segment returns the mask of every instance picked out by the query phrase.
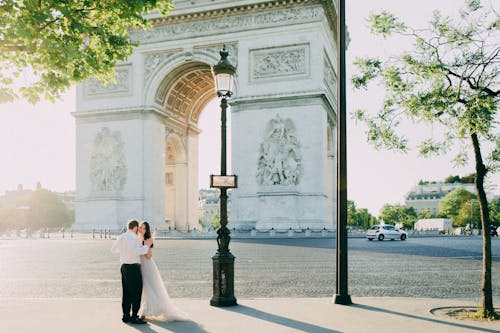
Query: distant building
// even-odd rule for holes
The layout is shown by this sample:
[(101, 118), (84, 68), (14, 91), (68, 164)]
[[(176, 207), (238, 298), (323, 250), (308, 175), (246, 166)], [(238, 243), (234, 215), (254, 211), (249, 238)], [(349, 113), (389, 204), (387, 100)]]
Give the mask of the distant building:
[(24, 206), (25, 202), (26, 201), (28, 197), (33, 191), (28, 189), (24, 189), (22, 184), (19, 184), (16, 190), (10, 190), (6, 191), (4, 195), (0, 197), (0, 205), (17, 206)]
[(74, 210), (75, 204), (76, 191), (67, 191), (65, 192), (53, 192), (57, 194), (57, 195), (61, 200), (63, 202), (67, 209), (72, 210)]
[(435, 218), (431, 219), (421, 219), (414, 223), (414, 229), (419, 231), (432, 230), (442, 231), (452, 229), (452, 222), (450, 219), (442, 218)]
[[(7, 190), (3, 196), (0, 196), (0, 205), (17, 206), (25, 206), (26, 202), (34, 191), (30, 189), (24, 189), (23, 185), (19, 184), (16, 190)], [(69, 210), (74, 210), (75, 192), (73, 191), (59, 192), (51, 191), (57, 195)], [(37, 190), (43, 189), (39, 181), (36, 185)]]
[(446, 196), (447, 193), (457, 188), (462, 188), (472, 193), (476, 193), (475, 184), (469, 183), (455, 183), (434, 182), (430, 183), (419, 184), (412, 188), (405, 196), (405, 205), (409, 207), (413, 207), (417, 213), (427, 210), (434, 214), (439, 213), (439, 201)]
[[(214, 216), (219, 216), (220, 210), (220, 204), (219, 200), (220, 192), (218, 189), (199, 189), (199, 219), (204, 227), (207, 228), (211, 227), (212, 220)], [(231, 203), (231, 191), (228, 191), (228, 215), (229, 215)]]

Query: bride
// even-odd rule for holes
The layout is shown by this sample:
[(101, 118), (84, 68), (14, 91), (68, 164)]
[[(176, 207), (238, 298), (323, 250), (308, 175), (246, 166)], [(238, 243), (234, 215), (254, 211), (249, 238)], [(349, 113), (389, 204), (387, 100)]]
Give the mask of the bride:
[[(143, 290), (141, 306), (141, 316), (154, 320), (165, 321), (188, 320), (188, 315), (176, 307), (172, 302), (168, 294), (157, 266), (152, 258), (152, 250), (153, 246), (152, 244), (147, 254), (141, 256), (141, 267), (143, 282)], [(152, 237), (149, 224), (148, 222), (142, 222), (139, 227), (138, 232), (139, 237), (142, 242)]]

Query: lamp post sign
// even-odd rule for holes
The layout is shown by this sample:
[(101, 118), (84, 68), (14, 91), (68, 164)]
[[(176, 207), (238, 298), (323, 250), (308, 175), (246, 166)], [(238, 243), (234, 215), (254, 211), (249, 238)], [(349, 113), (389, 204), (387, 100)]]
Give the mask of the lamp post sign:
[(217, 93), (221, 100), (221, 175), (211, 175), (210, 186), (220, 189), (220, 227), (217, 231), (217, 239), (218, 249), (216, 254), (212, 257), (213, 263), (213, 296), (210, 301), (211, 306), (232, 306), (237, 304), (234, 294), (234, 262), (235, 258), (229, 250), (230, 232), (227, 226), (228, 221), (227, 212), (227, 189), (237, 187), (237, 177), (234, 175), (227, 175), (226, 158), (226, 113), (228, 106), (227, 99), (231, 97), (233, 92), (233, 80), (236, 69), (227, 59), (228, 53), (224, 46), (220, 53), (221, 58), (217, 64), (213, 66), (213, 72)]
[(225, 176), (221, 175), (211, 175), (210, 178), (210, 187), (213, 188), (237, 188), (237, 176), (235, 175), (229, 175)]

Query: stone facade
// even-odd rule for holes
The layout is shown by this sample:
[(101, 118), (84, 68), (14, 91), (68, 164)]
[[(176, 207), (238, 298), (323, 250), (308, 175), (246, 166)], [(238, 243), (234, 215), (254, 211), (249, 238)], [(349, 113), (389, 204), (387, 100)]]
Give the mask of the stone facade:
[(261, 0), (217, 1), (175, 1), (176, 7), (165, 19), (149, 14), (154, 29), (146, 31), (133, 31), (130, 36), (141, 44), (129, 58), (117, 67), (115, 83), (105, 86), (96, 80), (89, 80), (77, 88), (77, 174), (76, 227), (85, 228), (98, 226), (121, 227), (130, 218), (144, 219), (159, 227), (166, 227), (166, 220), (179, 230), (192, 229), (198, 225), (198, 118), (205, 105), (216, 97), (210, 66), (218, 62), (218, 51), (224, 43), (230, 53), (229, 59), (237, 68), (234, 97), (230, 100), (232, 124), (232, 172), (238, 175), (239, 187), (233, 190), (230, 227), (320, 228), (333, 224), (335, 172), (333, 168), (336, 109), (335, 36), (336, 14), (335, 1), (305, 0), (265, 1)]
[(409, 207), (413, 207), (418, 214), (422, 211), (427, 210), (434, 214), (439, 214), (439, 202), (451, 191), (458, 188), (464, 189), (472, 193), (477, 193), (474, 183), (467, 184), (459, 183), (453, 183), (435, 182), (433, 183), (428, 183), (414, 186), (405, 196), (405, 205)]

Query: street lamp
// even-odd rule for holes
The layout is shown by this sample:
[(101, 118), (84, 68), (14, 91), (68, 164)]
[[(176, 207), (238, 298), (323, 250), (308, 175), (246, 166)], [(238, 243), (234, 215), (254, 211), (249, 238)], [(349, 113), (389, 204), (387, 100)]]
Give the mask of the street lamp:
[(211, 306), (232, 306), (237, 304), (234, 294), (234, 262), (235, 258), (229, 250), (230, 232), (227, 226), (228, 221), (227, 216), (227, 189), (237, 187), (237, 179), (235, 175), (227, 175), (226, 164), (226, 113), (228, 105), (227, 98), (232, 97), (233, 89), (234, 75), (237, 69), (227, 60), (228, 53), (224, 46), (220, 53), (220, 60), (212, 69), (218, 97), (221, 97), (221, 175), (211, 175), (210, 186), (220, 189), (220, 227), (217, 234), (218, 251), (212, 258), (213, 262), (213, 296), (210, 302)]

